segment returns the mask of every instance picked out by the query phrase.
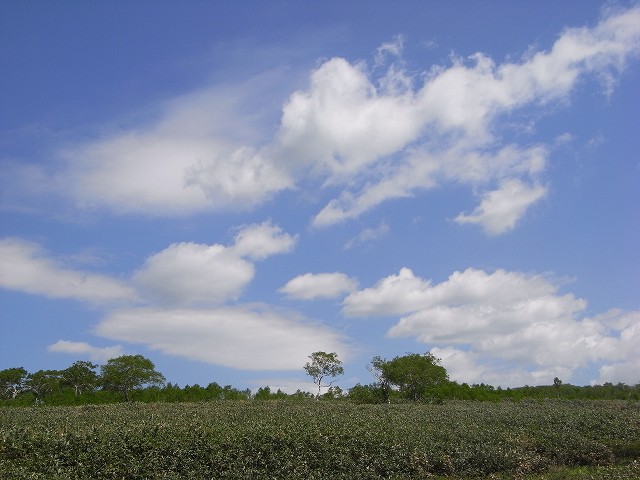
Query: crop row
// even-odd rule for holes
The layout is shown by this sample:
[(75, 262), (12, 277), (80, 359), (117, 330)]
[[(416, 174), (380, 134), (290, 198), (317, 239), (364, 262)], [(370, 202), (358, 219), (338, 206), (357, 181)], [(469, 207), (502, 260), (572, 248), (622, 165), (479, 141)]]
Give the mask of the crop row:
[(403, 404), (393, 405), (360, 405), (318, 402), (257, 402), (253, 401), (180, 404), (127, 404), (69, 407), (0, 408), (0, 479), (53, 479), (268, 478), (289, 479), (359, 478), (366, 479), (399, 478), (427, 478), (434, 475), (468, 477), (481, 477), (496, 473), (515, 475), (544, 471), (557, 466), (604, 465), (631, 461), (640, 457), (640, 403), (612, 401), (601, 402), (553, 401), (512, 403), (448, 402), (438, 405)]

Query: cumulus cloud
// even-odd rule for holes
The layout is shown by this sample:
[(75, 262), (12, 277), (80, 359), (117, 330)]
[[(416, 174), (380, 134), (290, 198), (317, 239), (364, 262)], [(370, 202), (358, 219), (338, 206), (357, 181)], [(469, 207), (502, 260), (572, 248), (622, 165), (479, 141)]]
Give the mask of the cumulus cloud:
[(341, 335), (326, 327), (301, 320), (295, 314), (278, 312), (265, 307), (244, 306), (206, 309), (127, 309), (111, 313), (96, 327), (96, 333), (110, 339), (142, 344), (166, 354), (179, 356), (194, 360), (240, 369), (259, 370), (299, 370), (308, 359), (309, 351), (335, 351), (344, 359), (348, 354), (345, 342)]
[[(640, 7), (604, 18), (595, 28), (566, 29), (550, 50), (531, 54), (519, 62), (498, 64), (482, 53), (473, 54), (468, 59), (454, 58), (452, 65), (433, 68), (415, 89), (412, 81), (396, 81), (399, 75), (396, 63), (376, 82), (364, 63), (351, 63), (341, 58), (332, 58), (313, 72), (308, 89), (295, 92), (284, 107), (279, 139), (283, 152), (308, 167), (312, 174), (323, 176), (327, 184), (347, 186), (339, 196), (331, 200), (313, 219), (314, 226), (323, 227), (355, 217), (387, 200), (414, 195), (417, 191), (452, 181), (483, 187), (497, 182), (502, 184), (500, 189), (486, 196), (473, 214), (459, 216), (457, 221), (481, 224), (487, 233), (495, 235), (509, 230), (533, 203), (543, 197), (545, 191), (537, 179), (544, 171), (548, 150), (544, 145), (529, 147), (506, 145), (494, 133), (500, 126), (500, 118), (524, 107), (535, 107), (566, 98), (586, 74), (608, 79), (604, 90), (609, 89), (614, 73), (622, 69), (628, 57), (636, 55), (640, 49)], [(387, 54), (401, 54), (402, 41), (397, 41), (381, 46), (376, 57), (376, 68)], [(505, 196), (509, 189), (518, 191), (512, 202)]]
[(246, 284), (252, 280), (254, 275), (254, 267), (252, 263), (230, 252), (228, 248), (221, 245), (207, 245), (191, 243), (173, 244), (164, 250), (149, 257), (143, 266), (133, 276), (134, 281), (150, 299), (156, 302), (167, 304), (218, 303), (237, 298)]
[(127, 282), (99, 274), (70, 269), (54, 259), (38, 245), (21, 239), (13, 238), (0, 239), (0, 287), (32, 294), (42, 295), (52, 298), (67, 298), (96, 303), (119, 302), (129, 302), (137, 300), (137, 292)]
[[(52, 259), (37, 245), (23, 240), (10, 238), (0, 240), (0, 287), (56, 298), (66, 298), (101, 303), (118, 301), (121, 309), (108, 311), (94, 332), (104, 337), (125, 342), (145, 344), (166, 354), (242, 369), (269, 370), (294, 370), (303, 365), (309, 352), (321, 350), (340, 352), (342, 359), (349, 354), (344, 336), (326, 326), (301, 319), (296, 313), (277, 311), (267, 306), (243, 305), (228, 306), (224, 303), (237, 299), (254, 275), (254, 262), (277, 254), (289, 252), (295, 245), (297, 239), (268, 221), (239, 228), (231, 245), (208, 245), (185, 242), (174, 244), (148, 258), (132, 276), (132, 284), (139, 288), (140, 294), (130, 284), (107, 276), (69, 269)], [(46, 348), (51, 352), (84, 355), (95, 361), (104, 361), (122, 354), (122, 346), (96, 347), (84, 342), (60, 340)], [(349, 291), (356, 287), (348, 276), (331, 277)], [(328, 295), (326, 285), (323, 291), (316, 289), (317, 296)], [(148, 307), (134, 307), (142, 300), (146, 300)]]
[(484, 194), (481, 204), (470, 214), (459, 214), (454, 220), (461, 225), (467, 223), (480, 224), (488, 235), (497, 235), (513, 229), (529, 206), (547, 194), (547, 187), (537, 185), (529, 186), (516, 179), (509, 179), (501, 182), (499, 189)]
[(400, 320), (388, 330), (388, 337), (414, 337), (420, 342), (434, 346), (445, 362), (445, 366), (452, 368), (452, 378), (461, 380), (482, 378), (489, 382), (507, 385), (549, 381), (548, 375), (568, 377), (577, 369), (599, 364), (603, 376), (630, 371), (639, 357), (630, 347), (639, 339), (638, 312), (616, 312), (592, 318), (583, 317), (587, 302), (569, 293), (559, 294), (559, 287), (544, 276), (497, 270), (492, 273), (470, 268), (462, 272), (455, 272), (445, 281), (435, 285), (414, 275), (411, 270), (404, 268), (399, 273), (380, 280), (374, 287), (354, 292), (344, 299), (343, 310), (345, 314), (355, 316), (398, 315)]
[(257, 260), (261, 260), (275, 254), (286, 253), (292, 250), (298, 238), (282, 231), (280, 227), (273, 225), (269, 220), (260, 224), (256, 224), (244, 227), (240, 229), (235, 238), (235, 242), (233, 249), (235, 254)]
[(86, 342), (78, 342), (72, 341), (60, 340), (46, 348), (49, 352), (71, 354), (78, 356), (83, 355), (95, 362), (105, 362), (110, 359), (118, 357), (124, 354), (123, 347), (120, 345), (116, 345), (109, 347), (96, 347)]
[[(476, 191), (488, 191), (473, 213), (457, 216), (457, 222), (479, 224), (492, 236), (508, 231), (543, 194), (543, 177), (549, 149), (543, 144), (532, 147), (508, 143), (501, 134), (506, 117), (511, 125), (519, 117), (528, 126), (536, 121), (529, 110), (567, 99), (586, 75), (600, 80), (607, 95), (614, 89), (617, 75), (640, 50), (640, 6), (608, 13), (596, 26), (566, 29), (547, 51), (532, 50), (519, 60), (499, 63), (480, 51), (466, 57), (454, 56), (448, 65), (425, 66), (422, 72), (406, 71), (401, 57), (406, 40), (401, 35), (381, 45), (374, 54), (373, 66), (339, 57), (326, 60), (310, 73), (308, 86), (292, 93), (282, 107), (282, 113), (276, 133), (272, 133), (273, 124), (259, 120), (268, 84), (276, 82), (266, 74), (235, 86), (213, 86), (164, 102), (144, 121), (127, 120), (127, 127), (82, 144), (72, 145), (57, 154), (62, 163), (56, 172), (45, 171), (35, 166), (12, 166), (9, 170), (11, 195), (55, 191), (70, 198), (83, 208), (104, 208), (113, 212), (163, 216), (190, 215), (198, 212), (250, 208), (268, 201), (279, 192), (304, 185), (320, 190), (328, 186), (339, 192), (313, 217), (314, 226), (323, 227), (354, 218), (386, 201), (415, 195), (419, 192), (453, 182), (467, 184)], [(510, 200), (505, 193), (516, 185), (519, 193)]]
[(285, 284), (280, 290), (288, 296), (292, 298), (307, 300), (319, 298), (334, 298), (346, 293), (353, 291), (357, 288), (357, 281), (343, 273), (335, 272), (333, 273), (325, 273), (315, 274), (309, 273), (297, 276)]
[(254, 277), (254, 264), (249, 260), (260, 260), (276, 254), (290, 251), (295, 243), (296, 239), (269, 222), (247, 226), (238, 231), (233, 245), (228, 247), (217, 244), (209, 245), (190, 243), (173, 244), (164, 250), (149, 257), (141, 268), (134, 274), (133, 279), (152, 301), (164, 304), (186, 305), (199, 304), (218, 304), (237, 299), (244, 288)]
[(409, 268), (402, 268), (398, 274), (386, 277), (378, 282), (374, 287), (351, 293), (343, 302), (343, 310), (346, 315), (353, 316), (388, 315), (396, 315), (419, 309), (423, 302), (423, 298), (430, 288), (430, 282), (417, 278)]

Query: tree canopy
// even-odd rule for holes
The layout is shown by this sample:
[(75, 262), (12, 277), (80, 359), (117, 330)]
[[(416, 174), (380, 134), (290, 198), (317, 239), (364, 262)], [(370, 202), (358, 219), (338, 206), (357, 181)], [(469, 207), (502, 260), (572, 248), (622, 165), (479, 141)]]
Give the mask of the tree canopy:
[(140, 355), (124, 355), (119, 357), (111, 359), (106, 364), (101, 367), (101, 380), (103, 388), (118, 391), (124, 394), (125, 400), (129, 401), (129, 394), (130, 390), (148, 385), (162, 385), (165, 381), (165, 377), (159, 372), (155, 371), (155, 366), (152, 361)]
[(0, 398), (14, 398), (22, 391), (26, 388), (26, 381), (29, 373), (22, 367), (15, 367), (0, 371)]
[(445, 368), (440, 364), (440, 360), (428, 352), (424, 354), (408, 354), (404, 356), (397, 356), (391, 360), (386, 360), (376, 356), (372, 361), (372, 370), (377, 377), (380, 385), (387, 395), (390, 386), (395, 386), (407, 398), (418, 401), (429, 394), (429, 390), (444, 384), (448, 381), (448, 375)]
[(338, 358), (335, 352), (328, 353), (321, 351), (312, 353), (309, 357), (311, 361), (305, 364), (304, 368), (308, 375), (311, 376), (314, 382), (318, 387), (317, 398), (319, 398), (322, 387), (329, 387), (335, 380), (332, 381), (325, 385), (324, 382), (325, 378), (330, 377), (335, 377), (344, 373), (342, 363)]

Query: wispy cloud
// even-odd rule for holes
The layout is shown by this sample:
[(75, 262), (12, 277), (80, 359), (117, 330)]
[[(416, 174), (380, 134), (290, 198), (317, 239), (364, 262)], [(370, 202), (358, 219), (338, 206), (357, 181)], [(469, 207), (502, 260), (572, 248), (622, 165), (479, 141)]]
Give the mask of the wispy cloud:
[(345, 243), (344, 248), (348, 250), (355, 246), (368, 243), (379, 239), (383, 237), (389, 233), (390, 229), (386, 223), (382, 222), (377, 227), (373, 228), (366, 228), (361, 231), (356, 237), (352, 238)]
[(71, 269), (50, 258), (49, 254), (37, 244), (16, 238), (0, 239), (0, 286), (4, 288), (54, 298), (69, 298), (94, 303), (127, 302), (137, 301), (138, 297), (137, 292), (127, 282), (104, 275)]
[(357, 288), (357, 281), (343, 273), (337, 272), (332, 273), (319, 273), (315, 274), (309, 273), (297, 276), (285, 284), (279, 291), (292, 298), (310, 300), (320, 298), (334, 298), (347, 293), (351, 292)]
[(109, 347), (97, 347), (85, 342), (81, 342), (60, 340), (47, 347), (47, 351), (57, 353), (70, 354), (83, 357), (95, 362), (105, 362), (110, 359), (115, 358), (124, 354), (124, 350), (121, 345), (117, 345)]

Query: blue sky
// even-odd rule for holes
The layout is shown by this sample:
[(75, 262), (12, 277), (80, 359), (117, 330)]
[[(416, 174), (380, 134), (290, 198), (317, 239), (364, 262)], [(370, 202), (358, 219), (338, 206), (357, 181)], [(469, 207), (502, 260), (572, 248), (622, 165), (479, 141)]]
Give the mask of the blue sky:
[(640, 6), (635, 2), (308, 2), (35, 2), (4, 1), (0, 12), (0, 368), (65, 368), (80, 358), (101, 363), (114, 356), (139, 353), (151, 358), (168, 380), (181, 385), (214, 382), (245, 388), (313, 389), (301, 368), (314, 350), (336, 351), (344, 362), (343, 388), (374, 381), (366, 367), (372, 357), (432, 351), (456, 381), (507, 386), (550, 384), (556, 376), (570, 383), (640, 382), (640, 296), (640, 188), (640, 113)]

